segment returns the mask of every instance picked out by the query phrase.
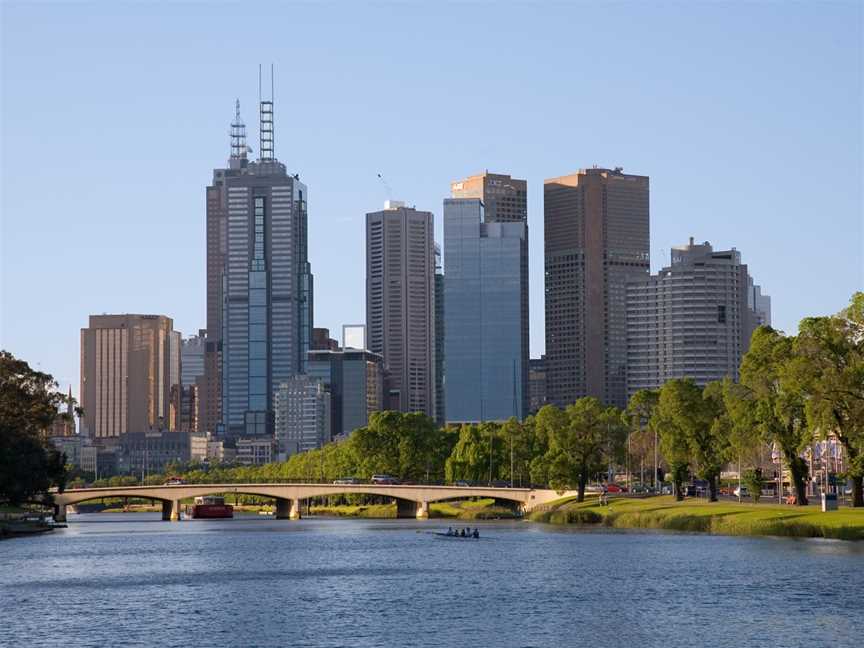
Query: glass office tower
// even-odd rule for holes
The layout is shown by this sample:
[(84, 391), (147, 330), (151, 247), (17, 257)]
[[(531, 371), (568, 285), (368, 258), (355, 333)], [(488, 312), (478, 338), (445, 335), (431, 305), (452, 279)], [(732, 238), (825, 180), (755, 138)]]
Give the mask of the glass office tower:
[(525, 415), (527, 392), (525, 381), (527, 351), (525, 347), (527, 336), (523, 335), (523, 298), (525, 275), (522, 271), (522, 259), (527, 253), (527, 225), (522, 222), (484, 222), (484, 205), (480, 199), (445, 199), (444, 204), (444, 327), (446, 374), (445, 385), (446, 419), (450, 422), (467, 422), (505, 419), (514, 416), (520, 419)]
[[(208, 336), (205, 364), (209, 387), (221, 405), (210, 413), (217, 421), (216, 432), (229, 437), (274, 435), (273, 394), (278, 385), (303, 372), (312, 332), (313, 286), (307, 248), (307, 187), (274, 157), (271, 131), (257, 161), (246, 160), (245, 127), (240, 119), (239, 106), (232, 128), (232, 151), (228, 169), (215, 169), (213, 183), (208, 189)], [(272, 124), (272, 101), (261, 101), (262, 136)]]

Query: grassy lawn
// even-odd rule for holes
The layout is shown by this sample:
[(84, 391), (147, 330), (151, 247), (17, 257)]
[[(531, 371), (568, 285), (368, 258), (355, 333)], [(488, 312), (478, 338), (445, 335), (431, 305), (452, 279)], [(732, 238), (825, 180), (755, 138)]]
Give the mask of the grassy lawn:
[(498, 519), (511, 519), (516, 517), (514, 512), (511, 508), (504, 506), (496, 506), (494, 498), (487, 499), (439, 502), (430, 504), (430, 518), (445, 518), (467, 520)]
[(344, 517), (379, 518), (396, 518), (397, 509), (395, 504), (352, 505), (324, 506), (313, 506), (311, 510), (313, 515), (326, 515)]
[(820, 537), (850, 540), (864, 540), (864, 510), (843, 509), (823, 514), (817, 507), (800, 507), (771, 504), (708, 503), (703, 500), (688, 500), (678, 503), (670, 496), (635, 499), (611, 499), (608, 506), (598, 506), (596, 497), (588, 497), (582, 505), (567, 499), (549, 510), (532, 514), (531, 520), (563, 524), (569, 523), (600, 524), (615, 528), (646, 528), (733, 535), (765, 535), (799, 537)]
[[(514, 513), (510, 508), (502, 506), (496, 506), (492, 498), (473, 501), (451, 501), (434, 503), (430, 504), (430, 518), (439, 518), (469, 520), (490, 519), (507, 519), (515, 517)], [(377, 504), (370, 505), (312, 506), (312, 514), (329, 515), (343, 517), (396, 518), (396, 504)]]

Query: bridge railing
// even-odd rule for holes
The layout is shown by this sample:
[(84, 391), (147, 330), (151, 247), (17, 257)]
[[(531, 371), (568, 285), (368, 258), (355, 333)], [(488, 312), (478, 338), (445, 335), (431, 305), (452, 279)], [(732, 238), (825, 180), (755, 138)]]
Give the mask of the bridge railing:
[(333, 485), (356, 486), (363, 485), (388, 486), (438, 486), (472, 488), (485, 488), (544, 489), (549, 487), (544, 485), (514, 482), (512, 486), (509, 482), (499, 481), (476, 481), (458, 480), (454, 481), (432, 480), (400, 480), (395, 478), (380, 480), (353, 478), (332, 479), (310, 478), (284, 478), (262, 479), (251, 481), (225, 481), (224, 478), (214, 477), (214, 479), (204, 481), (170, 480), (156, 484), (101, 485), (96, 487), (91, 484), (86, 484), (80, 487), (66, 487), (67, 491), (72, 490), (96, 488), (111, 488), (115, 489), (124, 488), (157, 487), (176, 485), (195, 486), (199, 485), (204, 486), (215, 484), (251, 484)]

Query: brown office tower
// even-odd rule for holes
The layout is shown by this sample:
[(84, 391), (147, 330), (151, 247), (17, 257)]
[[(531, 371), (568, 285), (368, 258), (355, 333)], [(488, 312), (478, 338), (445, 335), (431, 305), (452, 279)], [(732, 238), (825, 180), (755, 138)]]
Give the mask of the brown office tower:
[(110, 442), (123, 434), (158, 429), (172, 429), (172, 411), (171, 386), (180, 384), (180, 333), (173, 331), (173, 319), (159, 315), (144, 315), (125, 314), (89, 316), (89, 327), (81, 330), (81, 406), (84, 411), (82, 422), (87, 435), (97, 442)]
[(582, 396), (595, 396), (608, 405), (626, 406), (627, 331), (626, 326), (626, 285), (629, 280), (647, 278), (649, 271), (649, 177), (625, 174), (620, 167), (613, 170), (599, 168), (583, 169), (571, 175), (545, 180), (544, 187), (546, 379), (548, 402), (564, 407)]
[(405, 207), (402, 202), (388, 201), (384, 210), (366, 214), (366, 313), (369, 350), (382, 356), (386, 373), (385, 408), (407, 412), (422, 412), (433, 418), (435, 414), (435, 271), (433, 217), (431, 213)]

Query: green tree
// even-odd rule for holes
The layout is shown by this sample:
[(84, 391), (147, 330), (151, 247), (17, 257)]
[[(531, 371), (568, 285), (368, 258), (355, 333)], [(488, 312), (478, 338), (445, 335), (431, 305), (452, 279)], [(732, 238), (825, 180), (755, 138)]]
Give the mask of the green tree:
[(760, 469), (756, 468), (743, 473), (742, 478), (743, 485), (747, 488), (752, 498), (754, 503), (758, 503), (761, 496), (762, 490), (765, 484), (765, 480)]
[(805, 411), (805, 396), (795, 378), (792, 363), (795, 357), (795, 339), (784, 336), (770, 327), (761, 326), (753, 334), (749, 349), (742, 359), (740, 374), (740, 383), (743, 388), (734, 396), (741, 400), (729, 408), (733, 426), (752, 425), (762, 438), (777, 445), (790, 472), (798, 505), (807, 504), (805, 483), (807, 475), (807, 464), (800, 456), (814, 436), (807, 426)]
[(849, 308), (835, 316), (807, 318), (800, 323), (798, 335), (794, 342), (793, 353), (788, 372), (792, 385), (806, 394), (806, 414), (811, 428), (818, 431), (824, 439), (834, 434), (846, 452), (848, 469), (847, 474), (852, 482), (853, 506), (864, 507), (864, 493), (861, 488), (864, 477), (864, 293), (859, 292), (852, 296)]
[(68, 399), (57, 391), (57, 385), (51, 375), (33, 370), (25, 361), (18, 359), (6, 351), (0, 351), (0, 497), (15, 505), (28, 501), (39, 499), (47, 500), (49, 488), (56, 486), (62, 492), (66, 480), (65, 457), (50, 444), (43, 440), (42, 433), (58, 415), (58, 407)]
[(541, 463), (551, 486), (558, 490), (577, 489), (577, 501), (584, 501), (585, 488), (590, 476), (602, 471), (615, 454), (620, 453), (626, 433), (620, 411), (613, 407), (605, 408), (597, 398), (586, 397), (578, 400), (562, 413), (551, 405), (544, 406), (538, 414), (537, 419), (548, 435), (549, 448)]
[(653, 459), (658, 449), (657, 445), (658, 435), (652, 424), (652, 417), (659, 399), (659, 391), (643, 389), (636, 392), (630, 399), (624, 414), (630, 430), (628, 438), (628, 450), (632, 458), (639, 459), (641, 463), (651, 465), (653, 474)]
[(652, 415), (652, 425), (658, 430), (660, 437), (660, 447), (664, 458), (669, 466), (675, 495), (678, 501), (682, 501), (684, 497), (683, 485), (689, 471), (690, 453), (690, 448), (687, 430), (684, 424), (683, 404), (690, 396), (690, 391), (684, 381), (675, 380), (665, 383), (659, 392), (658, 402)]

